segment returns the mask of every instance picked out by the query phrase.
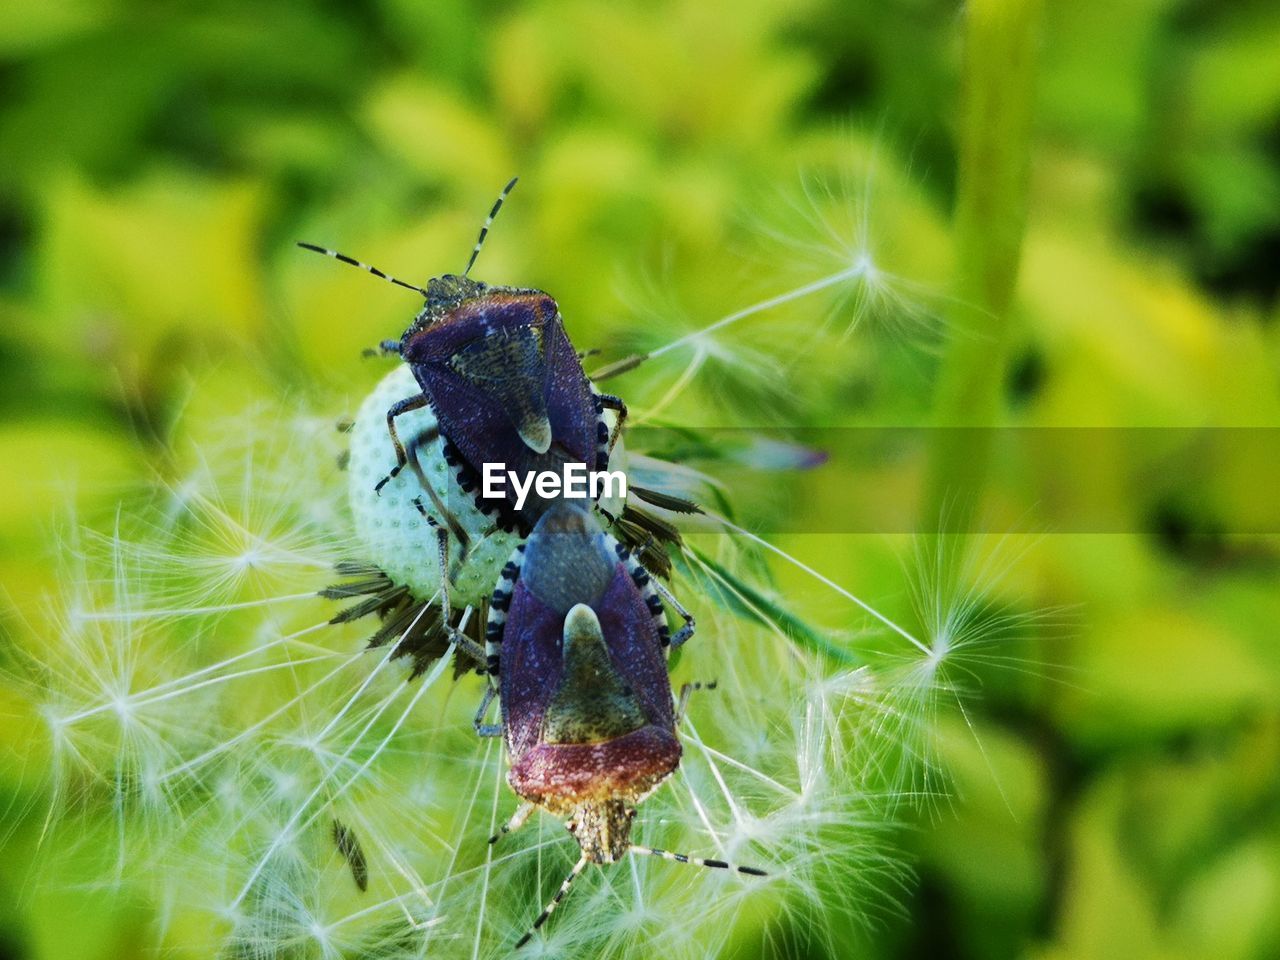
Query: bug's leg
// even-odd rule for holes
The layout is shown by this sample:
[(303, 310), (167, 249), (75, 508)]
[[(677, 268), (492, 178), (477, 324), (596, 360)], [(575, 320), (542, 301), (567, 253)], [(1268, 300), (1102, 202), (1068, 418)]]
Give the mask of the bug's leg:
[(495, 724), (484, 722), (491, 703), (498, 696), (498, 688), (491, 684), (486, 686), (482, 700), (477, 710), (474, 720), (474, 727), (479, 737), (498, 737), (502, 735), (503, 729), (500, 723)]
[(489, 844), (494, 844), (504, 835), (519, 829), (528, 819), (535, 808), (534, 804), (530, 802), (523, 802), (514, 813), (507, 823), (502, 826), (498, 833), (489, 838)]
[(466, 607), (458, 627), (452, 624), (452, 609), (449, 588), (449, 576), (448, 545), (450, 533), (426, 509), (420, 497), (416, 497), (413, 503), (428, 524), (436, 533), (441, 587), (441, 623), (451, 642), (479, 664), (485, 664), (485, 654), (482, 648), (464, 634), (463, 629), (471, 613), (471, 606)]
[(745, 874), (755, 876), (768, 876), (766, 872), (754, 867), (741, 866), (715, 859), (709, 859), (671, 852), (655, 848), (632, 844), (629, 848), (631, 852), (636, 853), (657, 856), (674, 862), (687, 863), (702, 867), (732, 870)]
[[(644, 551), (644, 545), (633, 552), (615, 539), (613, 545), (619, 560), (623, 563), (637, 588), (651, 616), (664, 656), (669, 656), (671, 649), (684, 643), (694, 633), (694, 619), (674, 597), (669, 590), (652, 577), (637, 558)], [(667, 599), (685, 620), (685, 624), (675, 635), (671, 635), (667, 624), (663, 598)]]
[(607, 445), (607, 452), (611, 454), (614, 446), (621, 433), (628, 415), (628, 410), (625, 403), (620, 397), (606, 394), (596, 394), (596, 401), (599, 409), (609, 408), (617, 412), (617, 418), (612, 433), (608, 436)]
[(550, 916), (568, 892), (573, 882), (585, 867), (588, 861), (585, 853), (577, 862), (554, 897), (547, 905), (534, 922), (531, 928), (515, 945), (514, 949), (518, 949), (524, 946), (532, 938), (534, 934)]
[(367, 348), (362, 351), (362, 356), (368, 358), (394, 356), (401, 356), (401, 343), (397, 340), (384, 340), (379, 342), (377, 348)]
[[(418, 449), (440, 437), (438, 428), (433, 427), (421, 432), (411, 439), (406, 450), (406, 459), (417, 479), (420, 487), (432, 501), (433, 507), (444, 520), (445, 525), (459, 545), (459, 564), (465, 563), (470, 547), (470, 537), (454, 515), (441, 500), (440, 496), (425, 475), (418, 457)], [(382, 486), (397, 473), (398, 468), (377, 485)], [(431, 520), (423, 510), (423, 516)]]
[(397, 458), (397, 465), (383, 478), (375, 486), (375, 492), (380, 492), (383, 487), (398, 475), (408, 461), (408, 455), (395, 427), (395, 419), (403, 414), (429, 406), (430, 401), (424, 393), (400, 400), (389, 408), (386, 415), (387, 426)]
[(498, 695), (501, 669), (501, 651), (507, 614), (516, 583), (520, 575), (524, 560), (525, 544), (521, 543), (513, 550), (501, 571), (499, 583), (492, 594), (489, 606), (485, 634), (484, 660), (488, 677), (488, 685), (475, 719), (475, 729), (480, 736), (501, 736), (502, 724), (485, 724), (485, 715), (492, 700)]
[(674, 715), (674, 723), (678, 727), (681, 723), (687, 711), (688, 704), (694, 691), (699, 690), (713, 690), (717, 688), (718, 681), (700, 682), (685, 682), (681, 687)]
[(653, 584), (657, 593), (678, 612), (684, 621), (684, 626), (670, 639), (670, 647), (675, 648), (680, 646), (692, 637), (695, 631), (695, 619), (683, 606), (670, 590), (665, 585), (654, 579)]
[(594, 382), (599, 382), (629, 371), (637, 367), (650, 358), (650, 354), (646, 353), (630, 355), (589, 373), (589, 378)]

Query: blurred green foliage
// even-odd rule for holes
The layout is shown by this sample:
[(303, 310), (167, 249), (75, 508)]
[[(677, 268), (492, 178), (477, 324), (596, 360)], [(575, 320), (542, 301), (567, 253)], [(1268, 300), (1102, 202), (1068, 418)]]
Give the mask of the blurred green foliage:
[[(860, 191), (873, 167), (870, 225), (890, 271), (943, 292), (950, 288), (964, 14), (955, 4), (678, 0), (663, 3), (551, 2), (172, 3), (16, 0), (5, 6), (0, 44), (0, 566), (6, 597), (5, 637), (38, 638), (46, 624), (37, 598), (56, 588), (51, 529), (70, 506), (86, 518), (108, 517), (121, 490), (175, 466), (178, 415), (200, 422), (258, 395), (360, 396), (380, 373), (358, 351), (402, 329), (414, 300), (295, 250), (295, 238), (328, 243), (413, 280), (460, 267), (494, 191), (515, 171), (523, 182), (485, 252), (481, 276), (537, 285), (557, 295), (576, 343), (622, 357), (804, 278), (805, 250), (770, 244), (765, 225), (803, 232), (777, 196), (805, 173)], [(1224, 533), (1258, 491), (1244, 470), (1192, 485), (1179, 503), (1150, 503), (1139, 490), (1113, 491), (1132, 517), (1132, 535), (1048, 534), (1017, 543), (995, 597), (1011, 609), (1062, 609), (1065, 626), (1032, 630), (1017, 671), (974, 665), (981, 701), (942, 731), (943, 762), (955, 772), (954, 797), (914, 832), (921, 886), (867, 948), (867, 956), (1090, 958), (1266, 958), (1280, 954), (1280, 559), (1276, 539)], [(1027, 225), (1011, 316), (1010, 369), (1001, 376), (1000, 415), (1028, 425), (1280, 425), (1280, 8), (1260, 0), (1127, 0), (1048, 4), (1036, 47)], [(781, 387), (712, 361), (666, 417), (676, 422), (841, 424), (926, 422), (937, 358), (863, 327), (834, 364), (814, 352)], [(76, 867), (33, 868), (40, 819), (38, 787), (5, 767), (10, 822), (0, 874), (0, 954), (46, 960), (141, 957), (136, 907), (66, 892)], [(883, 540), (793, 535), (784, 545), (870, 597), (901, 595), (901, 569)], [(786, 312), (735, 329), (742, 350), (769, 351), (798, 315)], [(810, 580), (780, 568), (781, 586), (817, 623), (836, 616)], [(1088, 462), (1048, 464), (1065, 492), (1107, 487)], [(666, 387), (633, 375), (624, 386), (640, 408)], [(30, 729), (13, 720), (0, 738), (27, 759)], [(827, 490), (820, 509), (838, 509), (841, 491)]]

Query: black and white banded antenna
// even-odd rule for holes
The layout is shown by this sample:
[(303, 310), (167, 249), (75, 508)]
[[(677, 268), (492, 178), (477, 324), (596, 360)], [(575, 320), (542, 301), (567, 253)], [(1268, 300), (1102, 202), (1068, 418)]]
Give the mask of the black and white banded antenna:
[(634, 844), (629, 847), (630, 852), (656, 856), (674, 862), (685, 863), (707, 868), (725, 869), (753, 876), (768, 876), (765, 871), (754, 867), (735, 865), (722, 860), (697, 857)]
[(462, 274), (464, 278), (468, 276), (470, 270), (474, 265), (486, 239), (489, 230), (504, 202), (514, 188), (518, 181), (518, 177), (513, 177), (500, 193), (482, 227), (466, 267)]
[(547, 920), (567, 894), (574, 881), (589, 862), (587, 857), (584, 853), (580, 858), (570, 872), (553, 898), (547, 905), (536, 919), (532, 926), (512, 948), (517, 950), (529, 942), (535, 933)]
[(389, 282), (417, 292), (427, 299), (427, 291), (422, 287), (406, 282), (388, 274), (377, 268), (334, 250), (305, 242), (297, 242), (297, 246), (304, 249), (322, 254), (358, 268)]
[[(724, 869), (748, 875), (763, 877), (768, 875), (765, 871), (758, 868), (733, 864), (721, 860), (697, 857), (634, 844), (630, 844), (629, 851), (633, 853), (656, 856), (666, 860), (707, 868)], [(568, 893), (573, 883), (588, 863), (588, 857), (584, 854), (572, 869), (553, 898), (535, 920), (531, 927), (515, 945), (513, 949), (518, 949), (527, 944), (553, 913)]]

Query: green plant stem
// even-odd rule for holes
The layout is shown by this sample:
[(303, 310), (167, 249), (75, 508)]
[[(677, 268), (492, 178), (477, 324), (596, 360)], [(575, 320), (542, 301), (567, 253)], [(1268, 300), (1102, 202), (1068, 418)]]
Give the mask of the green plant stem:
[(923, 529), (964, 530), (979, 505), (991, 455), (992, 431), (965, 427), (989, 428), (1000, 424), (1013, 299), (1026, 220), (1029, 164), (1037, 53), (1042, 9), (1041, 0), (970, 0), (965, 9), (965, 42), (958, 136), (958, 178), (955, 216), (956, 296), (953, 338), (942, 363), (935, 401), (936, 431), (925, 476)]

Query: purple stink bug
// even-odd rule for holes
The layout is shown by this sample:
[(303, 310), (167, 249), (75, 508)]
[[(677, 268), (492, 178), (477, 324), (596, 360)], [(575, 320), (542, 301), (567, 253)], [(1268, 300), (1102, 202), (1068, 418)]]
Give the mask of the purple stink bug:
[[(425, 288), (396, 279), (376, 268), (329, 249), (302, 242), (300, 246), (335, 258), (421, 294), (426, 302), (400, 340), (381, 343), (382, 352), (399, 355), (411, 368), (422, 392), (395, 403), (387, 410), (387, 422), (398, 463), (379, 488), (415, 460), (416, 448), (440, 437), (446, 461), (455, 468), (462, 491), (474, 494), (482, 511), (497, 511), (499, 524), (526, 534), (548, 503), (534, 493), (520, 511), (509, 489), (500, 500), (481, 497), (480, 473), (485, 463), (500, 463), (523, 478), (538, 470), (560, 473), (566, 464), (575, 463), (592, 470), (605, 470), (627, 410), (618, 397), (595, 393), (568, 338), (555, 299), (538, 289), (490, 285), (468, 278), (496, 216), (518, 179), (513, 178), (502, 191), (485, 221), (463, 274), (431, 278)], [(396, 417), (430, 405), (438, 424), (437, 432), (402, 443), (395, 426)], [(466, 550), (465, 535), (450, 521), (449, 512), (424, 483), (442, 517)], [(606, 408), (617, 411), (616, 425), (611, 432), (603, 415)]]
[[(614, 863), (629, 851), (762, 876), (763, 871), (632, 844), (631, 829), (637, 805), (676, 770), (682, 754), (676, 728), (692, 685), (683, 688), (679, 704), (674, 704), (666, 666), (668, 652), (692, 636), (695, 621), (619, 542), (605, 532), (582, 502), (561, 500), (546, 508), (526, 541), (514, 550), (490, 602), (485, 649), (490, 682), (475, 721), (481, 736), (504, 736), (510, 760), (508, 782), (523, 802), (501, 833), (518, 828), (538, 806), (563, 819), (581, 847), (581, 856), (555, 896), (516, 946), (523, 946), (552, 913), (586, 863)], [(669, 635), (662, 598), (667, 599), (686, 621), (674, 636)], [(500, 696), (501, 724), (483, 723), (493, 696)]]

